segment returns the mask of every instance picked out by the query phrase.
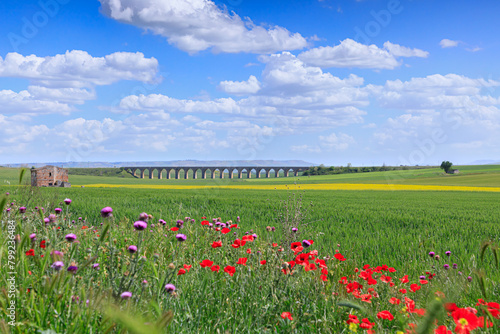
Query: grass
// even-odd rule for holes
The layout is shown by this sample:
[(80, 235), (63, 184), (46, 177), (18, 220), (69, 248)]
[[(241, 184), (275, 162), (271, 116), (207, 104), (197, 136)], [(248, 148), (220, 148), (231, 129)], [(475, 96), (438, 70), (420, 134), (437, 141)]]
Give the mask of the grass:
[[(480, 297), (489, 302), (500, 300), (500, 274), (493, 254), (488, 248), (482, 261), (480, 245), (484, 240), (493, 240), (493, 247), (500, 241), (498, 194), (485, 192), (417, 191), (304, 191), (212, 188), (186, 189), (77, 188), (34, 188), (0, 185), (0, 194), (10, 192), (7, 203), (12, 213), (3, 213), (3, 221), (14, 220), (21, 241), (16, 247), (16, 276), (17, 327), (9, 327), (15, 334), (51, 329), (58, 333), (119, 332), (126, 330), (132, 333), (218, 333), (348, 333), (352, 328), (346, 322), (350, 314), (369, 319), (378, 333), (394, 333), (407, 330), (410, 322), (422, 327), (429, 319), (404, 310), (405, 296), (414, 300), (418, 308), (428, 309), (428, 314), (450, 329), (454, 328), (454, 321), (443, 312), (441, 301), (433, 313), (436, 291), (444, 292), (446, 302), (454, 302), (460, 307), (471, 306), (483, 311), (475, 304)], [(293, 275), (282, 273), (281, 268), (296, 257), (290, 250), (290, 241), (314, 240), (310, 249), (318, 250), (317, 259), (327, 258), (327, 280), (323, 282), (321, 268), (305, 272), (305, 266), (295, 264)], [(8, 228), (4, 222), (0, 239), (0, 286), (7, 286)], [(242, 221), (227, 234), (201, 226), (202, 216), (236, 222), (238, 215)], [(363, 284), (360, 294), (370, 294), (372, 303), (360, 301), (341, 284), (342, 277)], [(64, 209), (57, 222), (46, 227), (34, 206), (45, 207), (44, 218), (58, 206)], [(141, 232), (134, 231), (132, 224), (142, 212), (150, 213), (155, 226)], [(494, 176), (498, 168), (471, 168), (452, 178), (472, 176), (476, 173)], [(377, 284), (369, 285), (357, 275), (366, 263), (372, 268)], [(58, 272), (49, 266), (57, 259), (49, 255), (54, 249), (63, 252), (64, 271)], [(238, 249), (231, 246), (236, 238), (242, 239), (246, 232), (256, 233), (257, 239)], [(274, 185), (277, 180), (243, 180), (234, 185)], [(6, 319), (9, 296), (0, 293), (0, 314)], [(112, 206), (114, 218), (110, 221), (100, 218), (100, 208)], [(219, 273), (198, 265), (205, 258), (220, 266)], [(422, 289), (402, 295), (398, 289), (417, 283)], [(16, 182), (15, 171), (0, 169), (1, 177)], [(419, 277), (427, 272), (437, 274), (428, 284), (420, 284)], [(378, 318), (377, 313), (387, 309), (396, 318), (391, 321)], [(71, 245), (63, 239), (67, 233), (75, 233), (80, 243)], [(426, 178), (441, 178), (426, 169), (427, 176), (413, 175), (413, 182)], [(166, 282), (176, 285), (176, 294), (167, 293), (163, 288)], [(376, 266), (395, 267), (396, 273), (377, 272)], [(175, 232), (170, 230), (179, 219), (185, 221), (183, 229)], [(74, 275), (64, 270), (73, 262), (80, 268)], [(382, 282), (382, 274), (393, 277), (394, 287)], [(119, 295), (125, 291), (132, 291), (132, 300), (122, 300)], [(128, 245), (137, 245), (139, 251), (131, 256), (127, 251)], [(188, 239), (180, 244), (174, 236), (181, 231)], [(335, 177), (310, 177), (320, 184)], [(223, 271), (226, 266), (235, 266), (234, 277)], [(458, 269), (443, 270), (444, 263), (457, 264)], [(439, 262), (427, 256), (430, 250), (440, 255)], [(398, 298), (404, 304), (394, 305), (388, 302), (391, 297)], [(85, 180), (110, 180), (114, 177), (89, 177)], [(290, 312), (294, 320), (282, 319), (282, 312)], [(499, 320), (492, 318), (495, 327), (490, 329), (491, 334), (499, 328)], [(222, 240), (222, 248), (210, 247), (215, 240)], [(411, 282), (403, 284), (398, 280), (407, 274)], [(339, 251), (347, 260), (341, 261), (333, 257)], [(66, 198), (74, 200), (68, 208), (61, 201)], [(25, 214), (17, 213), (20, 205), (28, 207)], [(195, 185), (214, 181), (183, 181)], [(45, 249), (38, 247), (41, 239), (48, 241)], [(237, 263), (239, 258), (248, 258), (246, 266)], [(356, 175), (375, 179), (385, 175)], [(353, 175), (339, 175), (353, 183)], [(290, 226), (298, 226), (299, 233), (291, 233)], [(100, 270), (91, 269), (92, 263), (100, 263)], [(158, 180), (138, 180), (144, 185)], [(266, 226), (276, 226), (276, 231), (268, 232)], [(24, 254), (34, 248), (35, 257)], [(166, 226), (157, 223), (159, 218), (166, 221)], [(369, 292), (368, 288), (374, 288), (378, 297)], [(28, 237), (36, 232), (35, 243)], [(443, 254), (451, 250), (450, 259)], [(194, 224), (184, 218), (195, 218)], [(358, 327), (357, 333), (367, 332)], [(186, 273), (177, 275), (182, 268)]]

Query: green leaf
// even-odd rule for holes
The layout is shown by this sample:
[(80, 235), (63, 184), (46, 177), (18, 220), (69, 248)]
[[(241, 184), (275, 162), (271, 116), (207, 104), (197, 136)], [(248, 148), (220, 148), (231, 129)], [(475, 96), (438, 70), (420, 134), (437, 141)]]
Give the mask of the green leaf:
[(7, 198), (5, 195), (0, 201), (0, 217), (2, 217), (4, 208), (7, 202)]
[(481, 261), (483, 261), (485, 252), (487, 248), (491, 245), (492, 242), (490, 241), (484, 241), (481, 246), (481, 250), (480, 255)]
[(26, 171), (26, 168), (21, 168), (19, 176), (19, 183), (21, 186), (23, 178)]
[(366, 313), (364, 307), (356, 303), (350, 301), (344, 300), (339, 302), (338, 301), (337, 305), (342, 307), (346, 307), (358, 310), (364, 313)]

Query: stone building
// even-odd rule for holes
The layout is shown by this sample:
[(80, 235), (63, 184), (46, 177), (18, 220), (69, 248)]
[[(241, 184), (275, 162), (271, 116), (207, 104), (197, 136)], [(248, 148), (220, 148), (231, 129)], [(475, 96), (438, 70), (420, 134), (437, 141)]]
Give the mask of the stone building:
[(47, 165), (43, 167), (35, 169), (31, 169), (31, 185), (39, 187), (70, 187), (71, 185), (68, 181), (68, 170), (54, 166)]

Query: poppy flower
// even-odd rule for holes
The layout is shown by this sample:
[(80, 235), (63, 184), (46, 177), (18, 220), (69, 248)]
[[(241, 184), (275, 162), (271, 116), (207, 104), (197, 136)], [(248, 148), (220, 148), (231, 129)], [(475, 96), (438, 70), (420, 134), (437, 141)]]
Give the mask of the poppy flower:
[(181, 275), (185, 274), (186, 272), (186, 270), (181, 268), (181, 270), (180, 268), (177, 274), (178, 276)]
[(452, 334), (452, 331), (448, 330), (446, 326), (444, 325), (442, 325), (435, 329), (434, 334)]
[(407, 290), (405, 289), (400, 289), (399, 292), (403, 294), (406, 294), (407, 292)]
[(395, 318), (394, 317), (389, 311), (385, 310), (378, 313), (377, 316), (380, 319), (386, 319), (391, 321)]
[(272, 247), (276, 247), (279, 245), (276, 243), (272, 243)]
[(211, 267), (213, 265), (213, 261), (211, 261), (207, 259), (203, 260), (201, 263), (200, 261), (200, 266), (203, 268), (207, 267)]
[(282, 318), (285, 319), (289, 319), (291, 322), (293, 319), (293, 318), (290, 312), (283, 312), (281, 315)]
[(246, 242), (246, 241), (238, 239), (237, 239), (233, 242), (232, 247), (235, 248), (239, 248), (240, 246), (244, 246)]
[(222, 241), (216, 241), (212, 243), (211, 247), (214, 248), (222, 247)]
[(370, 329), (374, 327), (375, 325), (375, 323), (371, 323), (368, 318), (363, 318), (361, 323), (360, 326), (361, 328), (366, 329)]
[(261, 260), (260, 263), (262, 265), (264, 265), (268, 262), (265, 260)]
[(27, 256), (34, 256), (35, 254), (34, 249), (31, 249), (25, 253)]
[(218, 265), (215, 265), (210, 268), (211, 270), (211, 271), (215, 272), (219, 272), (220, 268)]
[(302, 243), (298, 242), (294, 242), (292, 243), (291, 244), (291, 250), (295, 252), (296, 253), (301, 252), (303, 249)]
[(462, 333), (467, 334), (479, 326), (478, 318), (472, 313), (463, 308), (459, 308), (452, 312), (452, 316), (454, 320), (456, 325), (455, 332), (458, 333)]
[(338, 253), (334, 255), (335, 258), (340, 261), (346, 261), (346, 260), (342, 254)]
[(233, 276), (236, 270), (236, 268), (231, 266), (227, 266), (224, 268), (224, 272), (228, 273), (231, 276)]
[(422, 287), (417, 284), (411, 284), (410, 286), (410, 290), (413, 292), (415, 292), (421, 289), (421, 288)]
[(190, 270), (192, 266), (190, 265), (185, 264), (183, 265), (184, 269), (186, 269), (189, 273), (189, 269)]
[(327, 281), (328, 281), (327, 275), (323, 274), (319, 276), (321, 277), (320, 278), (321, 280), (326, 282)]
[(251, 254), (251, 249), (247, 249), (246, 252), (246, 253)]
[(371, 300), (369, 300), (373, 297), (372, 296), (371, 294), (364, 294), (362, 295), (361, 296), (361, 301), (368, 302), (366, 303), (371, 303)]
[(177, 227), (173, 227), (169, 229), (174, 232), (175, 232), (179, 230), (179, 228)]
[(236, 264), (240, 264), (246, 266), (246, 263), (248, 259), (246, 258), (239, 258)]
[(226, 228), (226, 227), (222, 229), (221, 232), (222, 234), (226, 234), (230, 232), (232, 230), (230, 228)]
[(345, 321), (347, 322), (345, 323), (349, 324), (353, 323), (355, 324), (359, 324), (360, 321), (359, 320), (357, 316), (352, 314), (350, 314), (348, 315), (349, 319)]
[(46, 247), (46, 240), (42, 240), (40, 243), (40, 248), (41, 248), (45, 249)]
[(202, 226), (206, 226), (209, 225), (209, 221), (207, 220), (202, 220), (201, 223)]
[(242, 237), (242, 241), (248, 242), (247, 241), (251, 242), (254, 241), (254, 236), (252, 235), (246, 235)]
[(392, 304), (395, 305), (399, 305), (401, 301), (400, 300), (400, 299), (393, 297), (388, 301)]

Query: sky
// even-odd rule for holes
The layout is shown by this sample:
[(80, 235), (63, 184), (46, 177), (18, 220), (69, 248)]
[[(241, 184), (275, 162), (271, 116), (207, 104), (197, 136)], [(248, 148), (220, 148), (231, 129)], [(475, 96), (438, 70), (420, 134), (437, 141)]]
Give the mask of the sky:
[(500, 38), (500, 2), (495, 0), (441, 0), (84, 0), (1, 0), (0, 8), (0, 164), (43, 162), (210, 160), (303, 160), (317, 164), (366, 166), (375, 165), (438, 165), (444, 160), (465, 164), (486, 160), (500, 161)]

